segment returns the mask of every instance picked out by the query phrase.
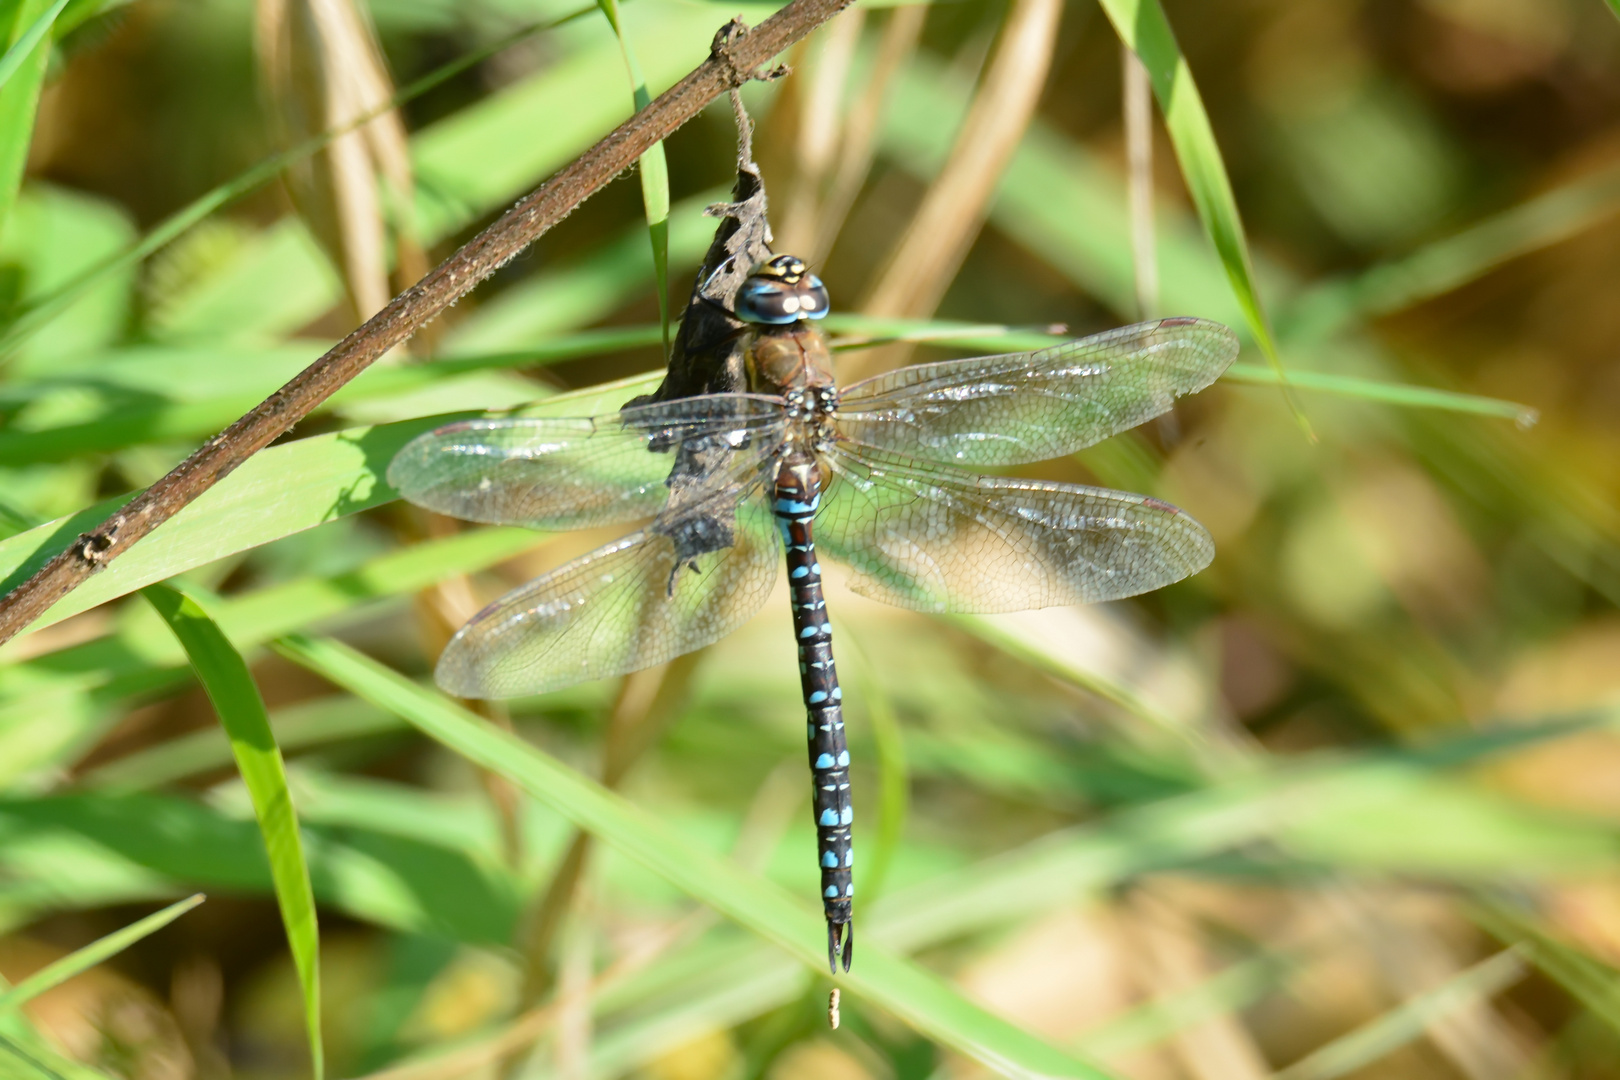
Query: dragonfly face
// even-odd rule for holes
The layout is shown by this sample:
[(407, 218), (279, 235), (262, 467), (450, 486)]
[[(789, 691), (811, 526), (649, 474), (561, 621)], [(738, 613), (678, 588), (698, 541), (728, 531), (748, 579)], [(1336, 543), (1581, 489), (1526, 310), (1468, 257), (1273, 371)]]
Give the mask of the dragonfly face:
[(819, 559), (825, 554), (849, 566), (853, 590), (901, 607), (938, 612), (989, 613), (1116, 599), (1159, 588), (1203, 569), (1214, 553), (1205, 529), (1160, 499), (1092, 487), (974, 474), (971, 467), (1017, 465), (1066, 455), (1167, 411), (1177, 397), (1209, 386), (1237, 355), (1237, 339), (1224, 325), (1186, 317), (1147, 322), (1036, 351), (925, 364), (892, 371), (839, 390), (833, 384), (829, 350), (814, 322), (827, 312), (826, 290), (798, 259), (779, 255), (756, 269), (738, 293), (736, 315), (752, 326), (747, 358), (751, 392), (674, 399), (598, 417), (485, 420), (451, 425), (415, 439), (392, 462), (387, 479), (411, 502), (464, 519), (553, 530), (645, 521), (641, 528), (503, 596), (463, 626), (441, 654), (435, 679), (455, 697), (496, 698), (534, 694), (652, 666), (707, 645), (741, 626), (766, 602), (782, 564), (787, 567), (804, 703), (830, 961), (850, 959), (853, 876), (849, 763)]

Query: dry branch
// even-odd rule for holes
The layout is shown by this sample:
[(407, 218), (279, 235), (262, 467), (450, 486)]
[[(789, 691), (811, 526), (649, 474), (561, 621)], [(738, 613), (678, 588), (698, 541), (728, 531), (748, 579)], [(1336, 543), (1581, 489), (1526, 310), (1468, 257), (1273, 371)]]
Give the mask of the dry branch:
[(402, 342), (530, 244), (718, 96), (749, 81), (762, 66), (848, 5), (853, 0), (794, 0), (754, 30), (734, 21), (717, 34), (709, 59), (529, 195), (279, 390), (191, 455), (186, 460), (0, 600), (0, 644), (16, 635), (73, 589), (289, 429), (388, 350)]

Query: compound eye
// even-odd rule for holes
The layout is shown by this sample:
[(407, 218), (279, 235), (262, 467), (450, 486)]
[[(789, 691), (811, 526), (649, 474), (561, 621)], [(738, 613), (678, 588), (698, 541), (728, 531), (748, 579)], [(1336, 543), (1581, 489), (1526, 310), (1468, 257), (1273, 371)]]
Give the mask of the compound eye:
[(805, 319), (822, 319), (828, 314), (830, 304), (827, 292), (819, 278), (810, 275), (802, 286), (799, 298), (799, 317)]
[(745, 282), (737, 297), (734, 311), (737, 317), (746, 322), (774, 325), (786, 325), (801, 319), (800, 304), (801, 298), (796, 291), (772, 280), (755, 277)]

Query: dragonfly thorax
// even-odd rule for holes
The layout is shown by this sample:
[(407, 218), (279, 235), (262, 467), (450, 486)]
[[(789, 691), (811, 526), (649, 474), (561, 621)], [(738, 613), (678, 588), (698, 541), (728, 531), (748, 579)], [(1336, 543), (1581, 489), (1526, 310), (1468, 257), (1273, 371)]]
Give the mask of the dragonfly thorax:
[(746, 365), (751, 391), (782, 396), (795, 389), (814, 391), (834, 386), (830, 351), (820, 331), (804, 322), (788, 326), (760, 327), (746, 351)]

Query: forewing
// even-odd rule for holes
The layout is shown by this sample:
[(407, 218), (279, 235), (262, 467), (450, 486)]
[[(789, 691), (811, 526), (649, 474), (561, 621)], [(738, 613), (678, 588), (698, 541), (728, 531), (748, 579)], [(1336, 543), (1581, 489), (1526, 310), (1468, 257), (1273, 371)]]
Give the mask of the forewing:
[(659, 513), (669, 497), (669, 478), (677, 470), (704, 489), (721, 490), (757, 472), (772, 457), (784, 434), (781, 401), (765, 396), (724, 394), (659, 403), (592, 418), (496, 419), (455, 423), (420, 436), (405, 446), (388, 467), (388, 481), (409, 501), (441, 513), (468, 520), (555, 530), (590, 527), (647, 518)]
[(838, 429), (850, 440), (928, 460), (967, 465), (1005, 465), (1044, 460), (1073, 452), (1166, 412), (1177, 398), (1209, 386), (1238, 355), (1237, 337), (1224, 325), (1203, 319), (1173, 318), (1126, 327), (1033, 352), (972, 358), (902, 368), (855, 384), (841, 392), (838, 414)]
[(732, 532), (732, 545), (688, 558), (677, 556), (676, 541), (657, 524), (593, 551), (503, 596), (467, 623), (446, 646), (435, 671), (440, 687), (459, 698), (501, 698), (535, 694), (655, 665), (709, 644), (739, 627), (762, 606), (773, 585), (781, 551), (776, 531), (762, 499), (751, 497), (719, 508)]
[(814, 522), (818, 548), (854, 568), (853, 590), (899, 607), (938, 612), (993, 613), (1117, 599), (1160, 588), (1202, 570), (1213, 559), (1213, 543), (1204, 528), (1177, 508), (1156, 499), (1098, 488), (1018, 479), (975, 476), (844, 445), (826, 456), (836, 477)]

